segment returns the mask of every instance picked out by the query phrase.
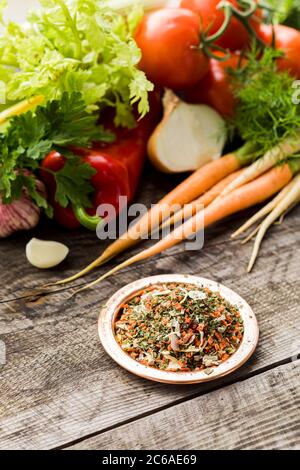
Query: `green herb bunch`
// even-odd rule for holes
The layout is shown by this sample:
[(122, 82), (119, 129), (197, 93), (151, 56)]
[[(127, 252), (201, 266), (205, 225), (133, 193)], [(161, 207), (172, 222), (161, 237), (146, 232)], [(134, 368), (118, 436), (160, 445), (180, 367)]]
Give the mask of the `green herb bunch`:
[(36, 191), (35, 178), (27, 171), (34, 172), (40, 169), (41, 161), (51, 150), (56, 150), (64, 154), (67, 159), (64, 169), (52, 174), (56, 181), (56, 199), (64, 208), (70, 203), (82, 204), (86, 207), (90, 206), (89, 195), (93, 189), (90, 183), (91, 177), (95, 171), (68, 150), (69, 145), (84, 146), (88, 147), (93, 140), (111, 141), (114, 137), (112, 134), (105, 132), (103, 128), (97, 124), (98, 115), (87, 113), (86, 106), (79, 93), (68, 94), (64, 93), (60, 100), (49, 101), (46, 106), (38, 106), (34, 112), (30, 111), (22, 115), (12, 118), (5, 130), (0, 133), (0, 189), (3, 203), (8, 203), (20, 197), (25, 186), (32, 199), (51, 216), (51, 209), (46, 199)]
[[(9, 22), (0, 38), (0, 73), (1, 93), (6, 95), (7, 105), (37, 95), (44, 95), (47, 101), (60, 99), (64, 93), (80, 92), (89, 111), (99, 110), (106, 106), (112, 106), (116, 109), (115, 121), (117, 125), (129, 126), (133, 124), (132, 104), (137, 102), (139, 112), (143, 117), (148, 111), (147, 93), (154, 88), (142, 71), (137, 68), (141, 54), (133, 38), (133, 33), (143, 13), (140, 7), (128, 8), (126, 15), (110, 8), (108, 0), (40, 0), (42, 8), (29, 14), (27, 26)], [(0, 13), (4, 10), (6, 0), (1, 0)]]
[(268, 0), (264, 2), (275, 11), (271, 11), (269, 17), (269, 21), (275, 23), (281, 23), (286, 25), (300, 30), (300, 0)]
[(115, 137), (98, 125), (103, 108), (111, 107), (115, 110), (114, 119), (116, 125), (131, 127), (135, 122), (133, 108), (135, 104), (141, 117), (149, 111), (148, 92), (154, 88), (143, 72), (137, 68), (141, 54), (133, 38), (133, 33), (143, 13), (141, 7), (131, 7), (121, 13), (111, 8), (108, 0), (40, 0), (41, 8), (29, 14), (27, 24), (21, 25), (12, 22), (4, 23), (3, 16), (7, 1), (0, 0), (0, 20), (3, 32), (0, 37), (0, 92), (7, 102), (0, 106), (0, 112), (20, 102), (40, 95), (44, 97), (44, 103), (35, 109), (13, 118), (0, 127), (0, 194), (2, 203), (9, 203), (20, 197), (25, 187), (35, 203), (51, 217), (52, 209), (44, 196), (37, 192), (34, 174), (38, 176), (42, 160), (52, 150), (58, 150), (67, 159), (64, 168), (52, 174), (56, 184), (55, 200), (63, 207), (73, 204), (90, 207), (90, 196), (93, 190), (90, 180), (95, 171), (69, 150), (74, 146), (90, 146), (93, 140), (108, 142)]
[(276, 61), (281, 55), (280, 51), (268, 47), (262, 53), (255, 48), (247, 56), (247, 65), (236, 70), (231, 70), (233, 84), (238, 104), (234, 118), (231, 124), (245, 141), (254, 145), (263, 153), (299, 131), (300, 127), (300, 107), (295, 101), (295, 92), (294, 79), (286, 72), (278, 71)]

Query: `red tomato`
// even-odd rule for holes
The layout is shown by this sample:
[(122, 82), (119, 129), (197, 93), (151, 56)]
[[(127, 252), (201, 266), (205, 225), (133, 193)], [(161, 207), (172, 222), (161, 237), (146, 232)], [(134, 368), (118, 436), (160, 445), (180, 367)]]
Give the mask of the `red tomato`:
[[(209, 34), (214, 34), (219, 30), (225, 20), (224, 9), (217, 9), (218, 4), (220, 4), (220, 0), (182, 0), (180, 4), (181, 8), (186, 8), (198, 13), (201, 18), (202, 27), (204, 31), (208, 31)], [(244, 26), (236, 17), (232, 17), (229, 26), (221, 38), (216, 41), (216, 44), (226, 49), (228, 48), (233, 51), (240, 50), (249, 45), (249, 34)], [(249, 22), (254, 31), (257, 31), (260, 25), (262, 17), (262, 12), (259, 8), (252, 17)], [(240, 8), (239, 4), (237, 0), (229, 0), (232, 5), (237, 8)]]
[(142, 52), (142, 58), (140, 63), (140, 67), (146, 74), (149, 79), (157, 85), (174, 89), (178, 89), (191, 86), (198, 82), (205, 74), (208, 70), (209, 64), (209, 60), (199, 47), (200, 39), (200, 25), (199, 16), (195, 13), (189, 10), (176, 8), (172, 9), (160, 9), (145, 16), (141, 22), (136, 32), (135, 37), (136, 41)]
[[(295, 29), (282, 25), (274, 25), (275, 39), (275, 44), (276, 48), (281, 50), (285, 53), (283, 58), (278, 59), (278, 66), (279, 70), (285, 70), (289, 71), (291, 75), (295, 77), (300, 79), (300, 32)], [(259, 35), (263, 41), (267, 44), (271, 45), (273, 40), (273, 27), (270, 25), (261, 25), (259, 31)]]
[(242, 67), (246, 59), (241, 60), (240, 55), (236, 54), (231, 56), (228, 60), (222, 62), (215, 59), (210, 59), (210, 68), (208, 74), (195, 86), (183, 92), (183, 97), (187, 102), (194, 103), (202, 103), (213, 107), (221, 114), (226, 117), (230, 117), (234, 114), (235, 106), (235, 100), (229, 75), (227, 70), (230, 68), (237, 68), (240, 64)]

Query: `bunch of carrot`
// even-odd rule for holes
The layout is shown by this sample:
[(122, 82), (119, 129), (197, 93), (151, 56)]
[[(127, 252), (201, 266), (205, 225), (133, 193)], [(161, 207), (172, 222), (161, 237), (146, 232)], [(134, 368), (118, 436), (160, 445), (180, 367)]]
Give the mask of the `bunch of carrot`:
[[(278, 193), (277, 197), (236, 233), (234, 237), (241, 233), (265, 215), (270, 214), (259, 228), (258, 234), (249, 269), (251, 269), (255, 261), (260, 243), (269, 226), (294, 204), (300, 200), (300, 176), (293, 177), (300, 171), (300, 159), (289, 157), (300, 150), (300, 134), (287, 139), (257, 160), (254, 149), (246, 145), (239, 151), (225, 155), (218, 160), (209, 163), (195, 172), (168, 194), (123, 235), (106, 249), (101, 256), (79, 273), (56, 284), (62, 284), (73, 281), (88, 273), (95, 268), (104, 264), (145, 238), (150, 233), (169, 224), (175, 225), (174, 230), (150, 247), (123, 262), (80, 290), (86, 289), (95, 285), (111, 275), (128, 266), (159, 254), (184, 240), (189, 239), (199, 231), (220, 220), (239, 211), (243, 210), (265, 201)], [(192, 217), (175, 227), (182, 218), (184, 208), (170, 216), (168, 208), (176, 204), (181, 206), (188, 205)]]

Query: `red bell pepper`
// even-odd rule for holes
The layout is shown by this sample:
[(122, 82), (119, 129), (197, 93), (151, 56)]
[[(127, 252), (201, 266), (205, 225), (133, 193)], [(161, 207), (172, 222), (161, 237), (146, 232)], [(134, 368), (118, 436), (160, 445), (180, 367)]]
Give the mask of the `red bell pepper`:
[(76, 228), (83, 224), (87, 228), (93, 229), (98, 225), (100, 219), (95, 216), (98, 206), (105, 203), (113, 205), (118, 213), (119, 209), (119, 196), (126, 196), (130, 199), (131, 191), (129, 181), (128, 170), (125, 163), (118, 160), (109, 154), (106, 149), (102, 151), (92, 149), (80, 148), (75, 148), (74, 153), (81, 157), (84, 162), (87, 163), (96, 170), (96, 174), (92, 177), (91, 182), (95, 190), (92, 202), (93, 206), (91, 210), (76, 206), (63, 208), (55, 200), (55, 180), (49, 171), (54, 172), (58, 171), (65, 165), (65, 157), (55, 151), (50, 152), (45, 158), (42, 164), (41, 176), (48, 189), (50, 201), (54, 208), (54, 215), (56, 220), (62, 225), (68, 228)]
[(92, 209), (87, 209), (80, 207), (72, 207), (62, 208), (55, 200), (55, 180), (51, 172), (59, 171), (65, 164), (65, 157), (54, 150), (48, 154), (42, 162), (41, 177), (47, 187), (50, 201), (53, 206), (55, 219), (62, 225), (68, 228), (76, 228), (82, 225), (94, 231), (101, 219), (95, 215), (98, 207), (102, 204), (111, 204), (118, 214), (120, 210), (119, 203), (120, 196), (126, 196), (129, 202), (133, 200), (145, 161), (147, 142), (158, 120), (160, 112), (160, 97), (157, 93), (153, 93), (150, 100), (151, 110), (147, 116), (137, 123), (136, 127), (132, 129), (115, 128), (110, 126), (116, 136), (115, 142), (108, 144), (95, 142), (91, 149), (83, 148), (72, 148), (74, 153), (96, 170), (95, 175), (90, 179), (95, 191), (92, 200)]

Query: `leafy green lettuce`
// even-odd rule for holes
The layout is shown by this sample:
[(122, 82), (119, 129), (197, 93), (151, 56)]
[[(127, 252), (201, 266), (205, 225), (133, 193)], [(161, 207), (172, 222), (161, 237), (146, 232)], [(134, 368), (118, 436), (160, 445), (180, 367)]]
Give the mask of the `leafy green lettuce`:
[[(60, 99), (64, 93), (80, 92), (88, 110), (92, 112), (110, 106), (115, 108), (115, 121), (117, 125), (129, 126), (133, 123), (132, 104), (137, 102), (140, 115), (145, 115), (148, 110), (148, 93), (153, 87), (142, 72), (137, 68), (141, 55), (132, 35), (142, 15), (141, 7), (126, 10), (126, 15), (111, 9), (107, 0), (40, 0), (42, 8), (29, 14), (27, 25), (20, 25), (10, 22), (5, 26), (4, 32), (0, 38), (0, 73), (1, 95), (6, 94), (6, 108), (14, 103), (38, 94), (44, 95), (47, 101)], [(0, 10), (3, 11), (5, 0), (0, 0)]]

